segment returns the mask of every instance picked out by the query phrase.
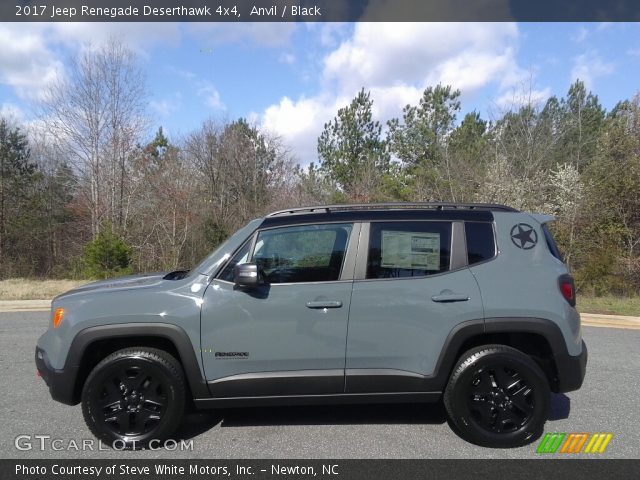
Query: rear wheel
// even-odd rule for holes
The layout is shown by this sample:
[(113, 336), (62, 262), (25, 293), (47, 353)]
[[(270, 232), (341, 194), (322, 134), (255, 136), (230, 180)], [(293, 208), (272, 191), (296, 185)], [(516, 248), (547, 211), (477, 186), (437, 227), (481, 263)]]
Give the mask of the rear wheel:
[(146, 448), (151, 440), (162, 441), (172, 435), (181, 423), (185, 406), (185, 385), (184, 376), (180, 363), (168, 353), (157, 349), (141, 347), (119, 350), (109, 355), (98, 364), (89, 375), (84, 385), (82, 393), (82, 407), (85, 421), (94, 435), (107, 444), (116, 448)]
[(470, 350), (462, 355), (451, 376), (444, 394), (444, 403), (450, 419), (465, 439), (480, 445), (492, 447), (518, 447), (533, 441), (542, 430), (548, 415), (550, 399), (550, 391), (547, 379), (543, 371), (530, 357), (515, 349), (501, 345), (489, 345)]

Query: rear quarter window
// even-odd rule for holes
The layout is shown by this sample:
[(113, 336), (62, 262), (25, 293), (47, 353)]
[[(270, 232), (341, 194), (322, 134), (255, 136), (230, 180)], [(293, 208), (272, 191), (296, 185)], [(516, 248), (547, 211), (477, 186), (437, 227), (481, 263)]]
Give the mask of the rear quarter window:
[(493, 226), (490, 222), (465, 222), (465, 231), (467, 250), (467, 256), (468, 264), (471, 265), (492, 259), (495, 255), (496, 251)]
[(542, 224), (542, 228), (548, 248), (552, 255), (560, 261), (564, 262), (563, 256), (558, 247), (549, 228), (547, 224)]

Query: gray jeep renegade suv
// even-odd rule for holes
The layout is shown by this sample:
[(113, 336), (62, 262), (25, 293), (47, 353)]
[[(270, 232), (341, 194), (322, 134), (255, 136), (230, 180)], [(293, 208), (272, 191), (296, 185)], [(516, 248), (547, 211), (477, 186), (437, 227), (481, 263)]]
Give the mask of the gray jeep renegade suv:
[(138, 448), (173, 434), (180, 424), (187, 402), (206, 408), (264, 405), (378, 402), (427, 402), (443, 400), (451, 422), (465, 439), (481, 445), (500, 447), (519, 446), (531, 441), (541, 432), (547, 417), (551, 393), (578, 390), (584, 379), (587, 353), (575, 304), (574, 284), (546, 225), (553, 217), (520, 212), (500, 205), (470, 204), (379, 204), (308, 207), (276, 212), (246, 224), (192, 271), (127, 277), (92, 283), (56, 297), (52, 302), (51, 325), (38, 342), (34, 359), (54, 399), (71, 406), (81, 402), (85, 422), (99, 439)]

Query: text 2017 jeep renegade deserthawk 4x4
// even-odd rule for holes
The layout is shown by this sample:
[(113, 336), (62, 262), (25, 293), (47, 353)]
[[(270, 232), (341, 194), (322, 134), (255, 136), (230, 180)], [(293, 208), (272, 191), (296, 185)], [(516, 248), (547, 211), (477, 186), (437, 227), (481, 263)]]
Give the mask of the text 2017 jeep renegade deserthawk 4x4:
[(451, 421), (463, 437), (477, 444), (499, 447), (519, 446), (533, 440), (546, 422), (551, 392), (569, 392), (582, 386), (587, 357), (571, 278), (546, 225), (553, 217), (520, 212), (504, 206), (479, 204), (379, 204), (325, 206), (285, 210), (251, 221), (190, 272), (136, 276), (92, 283), (54, 298), (51, 325), (38, 342), (35, 355), (37, 368), (55, 400), (71, 405), (81, 402), (84, 417), (91, 431), (102, 441), (140, 447), (173, 434), (180, 425), (187, 402), (192, 399), (196, 408), (234, 407), (260, 405), (443, 401)]

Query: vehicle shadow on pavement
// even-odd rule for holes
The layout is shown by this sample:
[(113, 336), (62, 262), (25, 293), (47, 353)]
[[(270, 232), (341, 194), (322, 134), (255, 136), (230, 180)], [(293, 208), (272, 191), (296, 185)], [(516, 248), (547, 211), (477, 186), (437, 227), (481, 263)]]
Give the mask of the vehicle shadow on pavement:
[(207, 412), (191, 413), (186, 417), (182, 427), (176, 434), (176, 438), (185, 440), (199, 435), (216, 426), (225, 427), (298, 425), (346, 425), (369, 424), (442, 424), (446, 422), (446, 413), (443, 404), (440, 402), (431, 404), (364, 405), (306, 406), (224, 409)]
[(564, 394), (560, 394), (552, 394), (550, 412), (548, 418), (550, 421), (565, 419), (569, 417), (571, 406), (571, 399)]
[[(362, 405), (308, 406), (239, 408), (235, 409), (222, 409), (191, 413), (186, 416), (182, 426), (175, 436), (178, 439), (187, 440), (202, 434), (215, 427), (279, 426), (284, 425), (347, 425), (370, 424), (438, 424), (449, 423), (455, 432), (455, 427), (449, 422), (442, 402), (430, 404)], [(549, 421), (565, 419), (569, 417), (571, 400), (565, 394), (552, 394)]]

